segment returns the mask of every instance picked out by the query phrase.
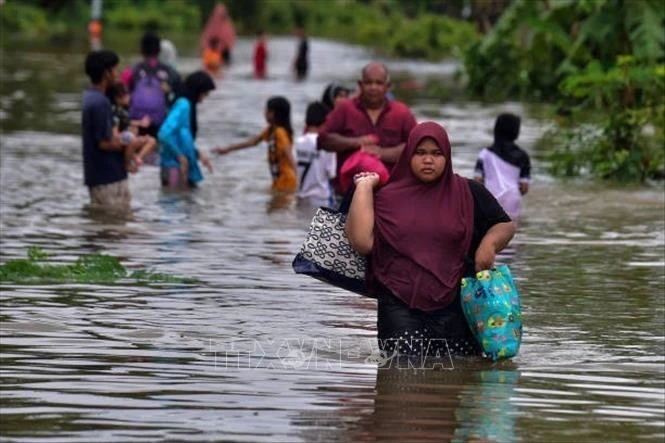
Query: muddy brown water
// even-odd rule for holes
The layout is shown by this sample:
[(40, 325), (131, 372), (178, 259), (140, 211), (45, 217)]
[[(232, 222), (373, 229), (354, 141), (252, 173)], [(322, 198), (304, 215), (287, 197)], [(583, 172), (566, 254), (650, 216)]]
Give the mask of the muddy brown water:
[[(130, 218), (96, 214), (86, 207), (87, 195), (82, 183), (79, 125), (83, 54), (78, 50), (43, 44), (2, 48), (0, 96), (2, 130), (0, 167), (2, 251), (0, 261), (24, 256), (28, 246), (40, 246), (62, 263), (86, 253), (101, 252), (118, 256), (129, 269), (143, 267), (202, 280), (203, 284), (138, 286), (127, 280), (109, 285), (78, 284), (22, 285), (1, 284), (0, 427), (3, 441), (501, 441), (661, 441), (665, 435), (664, 208), (662, 184), (636, 188), (616, 188), (580, 181), (564, 183), (549, 176), (533, 145), (549, 124), (516, 102), (491, 105), (420, 98), (410, 103), (419, 120), (433, 119), (447, 126), (453, 143), (453, 162), (457, 172), (470, 177), (478, 149), (490, 142), (493, 118), (506, 108), (524, 115), (521, 143), (534, 157), (534, 181), (519, 232), (501, 261), (510, 264), (522, 293), (525, 333), (520, 356), (496, 366), (479, 360), (458, 360), (424, 370), (381, 368), (371, 359), (375, 346), (375, 302), (295, 274), (289, 267), (308, 226), (311, 211), (271, 197), (264, 146), (214, 159), (215, 170), (195, 193), (165, 193), (159, 187), (157, 169), (148, 167), (130, 179), (134, 207)], [(255, 82), (250, 75), (251, 40), (240, 40), (233, 64), (200, 110), (200, 148), (229, 143), (262, 129), (262, 109), (269, 95), (284, 94), (292, 101), (295, 131), (301, 131), (306, 103), (319, 97), (326, 83), (335, 80), (351, 85), (371, 53), (361, 48), (318, 40), (312, 41), (312, 75), (303, 83), (295, 83), (288, 72), (296, 41), (286, 38), (270, 40), (269, 81)], [(455, 63), (388, 62), (396, 77), (419, 80), (451, 74)], [(192, 50), (181, 50), (180, 69), (191, 72), (200, 63)], [(123, 61), (133, 60), (126, 48)]]

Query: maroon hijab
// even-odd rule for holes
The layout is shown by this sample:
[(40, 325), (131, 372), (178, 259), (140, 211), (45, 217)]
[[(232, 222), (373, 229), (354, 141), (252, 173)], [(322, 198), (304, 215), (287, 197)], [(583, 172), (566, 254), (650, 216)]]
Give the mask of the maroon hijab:
[[(389, 182), (375, 194), (375, 236), (371, 259), (370, 281), (376, 279), (411, 307), (426, 311), (444, 308), (454, 300), (465, 268), (465, 261), (471, 242), (473, 230), (473, 199), (467, 180), (452, 172), (451, 148), (446, 131), (438, 123), (426, 122), (418, 125), (411, 131), (405, 148), (391, 174)], [(444, 171), (440, 179), (432, 183), (423, 183), (412, 172), (410, 162), (417, 147), (423, 139), (428, 137), (434, 140), (446, 158)]]

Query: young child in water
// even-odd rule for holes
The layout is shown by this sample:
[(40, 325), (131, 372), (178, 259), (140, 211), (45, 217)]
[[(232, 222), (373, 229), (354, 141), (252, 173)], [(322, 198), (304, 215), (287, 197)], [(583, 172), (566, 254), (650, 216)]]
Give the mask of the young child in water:
[(112, 103), (113, 117), (113, 130), (114, 136), (118, 135), (122, 141), (127, 147), (125, 150), (125, 167), (128, 172), (137, 172), (138, 168), (143, 165), (143, 159), (149, 154), (154, 152), (157, 144), (155, 138), (148, 135), (142, 136), (138, 136), (138, 127), (147, 128), (150, 124), (150, 118), (147, 116), (140, 120), (131, 120), (129, 116), (130, 95), (125, 85), (121, 82), (116, 82), (108, 91), (108, 95)]
[(528, 153), (514, 143), (519, 135), (521, 121), (519, 116), (505, 112), (497, 117), (494, 129), (494, 143), (489, 147), (480, 151), (475, 168), (475, 179), (486, 187), (499, 202), (512, 220), (517, 221), (521, 213), (522, 207), (522, 196), (528, 192), (530, 180), (530, 159)]
[(321, 102), (314, 102), (309, 104), (306, 110), (305, 129), (304, 133), (295, 139), (294, 150), (296, 155), (299, 180), (299, 187), (297, 195), (299, 201), (305, 201), (312, 206), (333, 206), (333, 193), (331, 181), (336, 175), (337, 166), (336, 153), (317, 149), (317, 143), (318, 133), (329, 111), (328, 107)]
[(270, 97), (267, 102), (265, 112), (265, 118), (268, 125), (262, 132), (245, 141), (225, 147), (214, 148), (211, 152), (221, 155), (234, 151), (254, 146), (263, 141), (268, 142), (268, 161), (272, 179), (272, 190), (278, 192), (296, 192), (297, 185), (296, 167), (292, 151), (293, 135), (290, 114), (290, 102), (285, 98), (280, 96)]
[(222, 64), (222, 53), (221, 42), (219, 38), (213, 35), (208, 42), (208, 46), (204, 50), (202, 54), (202, 60), (204, 68), (211, 76), (216, 77), (219, 75)]

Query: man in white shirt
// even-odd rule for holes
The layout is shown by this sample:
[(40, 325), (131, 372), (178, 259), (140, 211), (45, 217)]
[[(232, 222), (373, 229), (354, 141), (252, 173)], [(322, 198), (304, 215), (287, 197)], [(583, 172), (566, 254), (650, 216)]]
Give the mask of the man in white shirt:
[(317, 141), (319, 129), (324, 123), (329, 108), (319, 102), (313, 102), (308, 105), (306, 112), (305, 133), (296, 138), (294, 145), (295, 155), (297, 163), (299, 186), (297, 195), (300, 200), (304, 200), (312, 206), (333, 206), (333, 193), (330, 181), (336, 176), (336, 153), (317, 149)]

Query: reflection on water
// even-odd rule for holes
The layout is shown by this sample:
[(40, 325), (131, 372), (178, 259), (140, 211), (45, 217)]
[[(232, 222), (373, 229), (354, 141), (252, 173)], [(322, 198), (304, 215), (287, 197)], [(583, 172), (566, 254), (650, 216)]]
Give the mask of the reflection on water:
[[(370, 360), (375, 347), (375, 302), (292, 273), (290, 264), (302, 241), (314, 208), (272, 194), (264, 146), (213, 159), (215, 170), (194, 193), (161, 191), (157, 169), (149, 167), (130, 178), (133, 201), (132, 213), (122, 217), (91, 210), (82, 180), (78, 126), (83, 56), (70, 48), (4, 50), (0, 73), (1, 162), (0, 166), (2, 261), (23, 256), (29, 245), (41, 246), (56, 262), (71, 261), (85, 253), (102, 252), (118, 256), (129, 269), (143, 267), (202, 280), (200, 285), (73, 284), (22, 286), (3, 284), (0, 296), (1, 365), (0, 430), (7, 441), (151, 441), (160, 440), (319, 441), (661, 441), (665, 435), (664, 207), (662, 188), (617, 189), (582, 182), (559, 183), (543, 173), (538, 163), (518, 236), (500, 260), (510, 264), (522, 293), (525, 334), (520, 355), (511, 362), (455, 361), (455, 370), (403, 370), (380, 368)], [(271, 41), (270, 80), (253, 82), (250, 69), (251, 41), (240, 41), (234, 64), (199, 111), (201, 148), (234, 142), (263, 128), (262, 106), (271, 94), (285, 94), (292, 102), (296, 132), (302, 128), (306, 103), (319, 97), (325, 84), (335, 79), (351, 85), (369, 54), (363, 49), (316, 40), (312, 42), (312, 73), (307, 82), (295, 84), (288, 68), (296, 44), (291, 38)], [(440, 97), (411, 103), (418, 118), (441, 121), (451, 133), (455, 169), (470, 177), (478, 150), (490, 142), (495, 115), (503, 109), (525, 114), (519, 104), (450, 103)], [(452, 71), (449, 65), (407, 62), (391, 65), (401, 78), (425, 79)], [(525, 115), (520, 142), (529, 150), (548, 124)], [(198, 67), (194, 44), (179, 46), (181, 68), (190, 71)], [(238, 351), (253, 352), (253, 365), (238, 365)]]

